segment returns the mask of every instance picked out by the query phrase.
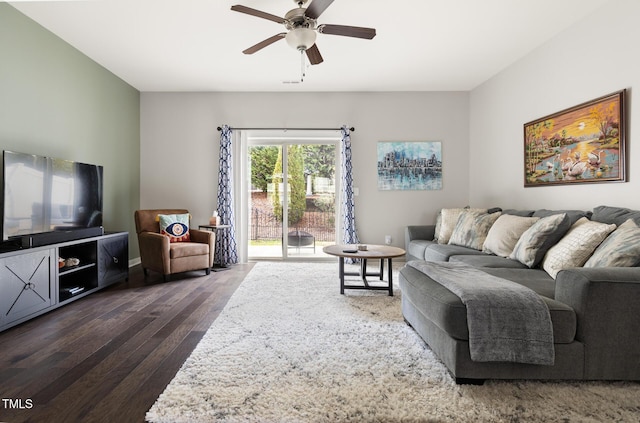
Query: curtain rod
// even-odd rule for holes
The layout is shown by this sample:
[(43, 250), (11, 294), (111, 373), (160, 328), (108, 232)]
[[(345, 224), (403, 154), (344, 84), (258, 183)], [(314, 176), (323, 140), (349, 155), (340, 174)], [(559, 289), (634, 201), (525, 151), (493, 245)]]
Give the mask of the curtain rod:
[[(231, 129), (244, 130), (280, 130), (287, 131), (289, 130), (294, 131), (310, 131), (333, 130), (340, 130), (343, 128), (250, 128), (234, 127), (230, 127)], [(356, 129), (352, 127), (348, 129), (353, 133)], [(222, 127), (217, 127), (217, 131), (222, 131)]]

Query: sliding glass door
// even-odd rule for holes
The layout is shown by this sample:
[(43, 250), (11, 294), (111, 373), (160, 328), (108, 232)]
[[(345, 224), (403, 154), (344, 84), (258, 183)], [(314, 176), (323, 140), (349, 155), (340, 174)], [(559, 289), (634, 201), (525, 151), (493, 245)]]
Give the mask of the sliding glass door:
[(336, 170), (337, 142), (333, 140), (320, 142), (315, 139), (288, 139), (279, 137), (275, 139), (261, 137), (249, 139), (247, 150), (248, 175), (250, 179), (246, 196), (248, 208), (247, 217), (248, 259), (290, 259), (295, 258), (310, 259), (327, 257), (322, 251), (323, 246), (336, 243)]

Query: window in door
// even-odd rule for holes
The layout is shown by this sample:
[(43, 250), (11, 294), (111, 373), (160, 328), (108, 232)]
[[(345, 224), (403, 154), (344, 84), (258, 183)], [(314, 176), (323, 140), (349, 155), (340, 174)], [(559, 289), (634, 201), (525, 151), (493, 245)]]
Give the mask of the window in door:
[(312, 259), (329, 257), (321, 251), (324, 246), (336, 243), (336, 173), (337, 141), (333, 139), (329, 140), (307, 139), (282, 139), (248, 138), (247, 159), (250, 177), (248, 192), (245, 197), (248, 208), (246, 229), (249, 259)]

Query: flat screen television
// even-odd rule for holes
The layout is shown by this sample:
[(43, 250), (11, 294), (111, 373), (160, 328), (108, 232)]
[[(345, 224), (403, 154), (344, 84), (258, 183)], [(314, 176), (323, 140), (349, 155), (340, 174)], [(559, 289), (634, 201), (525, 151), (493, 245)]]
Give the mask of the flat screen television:
[(23, 236), (58, 231), (64, 231), (102, 226), (103, 198), (103, 166), (4, 150), (3, 155), (2, 192), (3, 204), (2, 229), (4, 241)]

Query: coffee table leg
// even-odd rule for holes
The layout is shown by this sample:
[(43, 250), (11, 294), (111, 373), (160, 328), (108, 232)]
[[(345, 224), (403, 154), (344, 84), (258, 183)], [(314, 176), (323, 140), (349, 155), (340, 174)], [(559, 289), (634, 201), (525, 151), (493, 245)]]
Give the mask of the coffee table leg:
[(383, 280), (384, 270), (384, 259), (380, 259), (380, 264), (379, 277), (381, 281)]
[[(393, 289), (392, 270), (392, 258), (388, 258), (388, 274), (389, 292), (389, 296), (393, 296)], [(382, 271), (381, 270), (381, 275), (382, 275)], [(383, 261), (385, 260), (381, 260), (381, 262)], [(382, 280), (382, 276), (381, 277)]]
[(339, 257), (339, 267), (340, 287), (340, 294), (344, 294), (344, 281), (345, 277), (344, 270), (344, 262), (345, 258), (343, 257)]
[(368, 288), (369, 286), (367, 279), (366, 280), (367, 274), (367, 259), (362, 257), (361, 262), (361, 267), (360, 271), (361, 275), (361, 278), (364, 284), (364, 286)]

